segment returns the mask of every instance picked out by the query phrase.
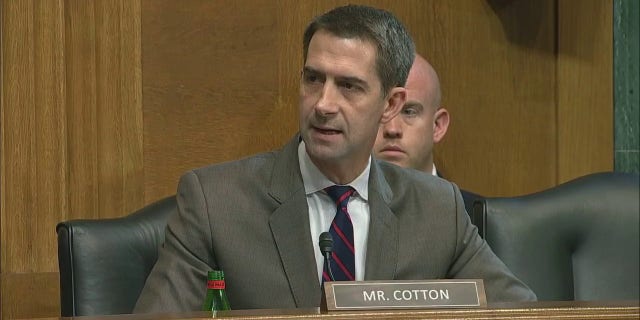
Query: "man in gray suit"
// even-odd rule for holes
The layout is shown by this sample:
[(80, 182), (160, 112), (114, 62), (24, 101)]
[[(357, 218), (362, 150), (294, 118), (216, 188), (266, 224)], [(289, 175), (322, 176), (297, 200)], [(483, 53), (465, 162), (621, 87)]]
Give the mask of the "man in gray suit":
[(337, 206), (324, 189), (334, 185), (349, 185), (353, 191), (345, 208), (353, 225), (353, 280), (468, 278), (483, 278), (489, 301), (532, 300), (536, 296), (512, 275), (478, 235), (465, 212), (460, 192), (454, 185), (442, 179), (373, 160), (371, 154), (379, 125), (393, 118), (405, 102), (407, 92), (403, 87), (414, 57), (415, 46), (401, 23), (389, 12), (368, 7), (351, 5), (337, 8), (314, 19), (306, 29), (303, 40), (305, 60), (300, 83), (300, 133), (280, 150), (232, 162), (205, 167), (188, 172), (181, 179), (177, 191), (178, 211), (169, 219), (165, 242), (136, 306), (135, 312), (191, 311), (200, 309), (205, 293), (207, 270), (223, 268), (226, 278), (226, 290), (232, 309), (316, 307), (320, 305), (323, 259), (317, 244), (320, 233), (329, 231)]

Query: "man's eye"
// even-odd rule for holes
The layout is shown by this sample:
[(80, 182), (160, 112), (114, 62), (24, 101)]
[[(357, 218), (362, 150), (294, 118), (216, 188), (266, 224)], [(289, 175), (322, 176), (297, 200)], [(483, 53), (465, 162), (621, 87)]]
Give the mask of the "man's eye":
[(359, 87), (350, 82), (342, 82), (338, 84), (347, 90), (351, 91), (358, 90), (359, 88)]
[(414, 108), (405, 108), (402, 110), (402, 114), (408, 116), (416, 116), (418, 115), (418, 111)]

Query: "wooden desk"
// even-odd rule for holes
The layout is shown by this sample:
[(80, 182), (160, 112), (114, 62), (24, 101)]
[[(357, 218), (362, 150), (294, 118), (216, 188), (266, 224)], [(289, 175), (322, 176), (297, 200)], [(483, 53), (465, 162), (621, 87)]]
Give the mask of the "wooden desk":
[[(329, 319), (333, 320), (352, 319), (370, 319), (374, 320), (397, 319), (640, 319), (640, 312), (639, 301), (603, 302), (565, 301), (561, 302), (545, 302), (494, 304), (484, 309), (440, 309), (418, 310), (369, 311), (355, 312), (339, 312), (321, 313), (319, 309), (283, 309), (239, 310), (220, 312), (215, 317), (233, 320), (241, 320), (308, 319)], [(163, 320), (178, 319), (183, 320), (212, 318), (204, 311), (184, 314), (147, 314), (62, 318), (58, 319), (95, 320), (149, 320), (154, 319)]]

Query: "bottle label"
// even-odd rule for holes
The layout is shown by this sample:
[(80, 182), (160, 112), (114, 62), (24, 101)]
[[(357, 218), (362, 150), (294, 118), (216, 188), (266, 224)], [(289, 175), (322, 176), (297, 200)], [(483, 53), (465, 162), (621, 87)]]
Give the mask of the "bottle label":
[(225, 281), (223, 280), (208, 280), (207, 283), (207, 288), (210, 289), (225, 289)]

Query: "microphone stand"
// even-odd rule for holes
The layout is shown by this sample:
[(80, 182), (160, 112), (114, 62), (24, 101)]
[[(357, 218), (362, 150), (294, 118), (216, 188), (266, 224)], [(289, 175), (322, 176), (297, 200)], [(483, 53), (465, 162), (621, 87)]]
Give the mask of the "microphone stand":
[(331, 259), (331, 251), (325, 251), (327, 252), (323, 252), (324, 258), (324, 262), (325, 268), (328, 274), (331, 281), (335, 281), (335, 279), (332, 273), (331, 264), (330, 265)]

